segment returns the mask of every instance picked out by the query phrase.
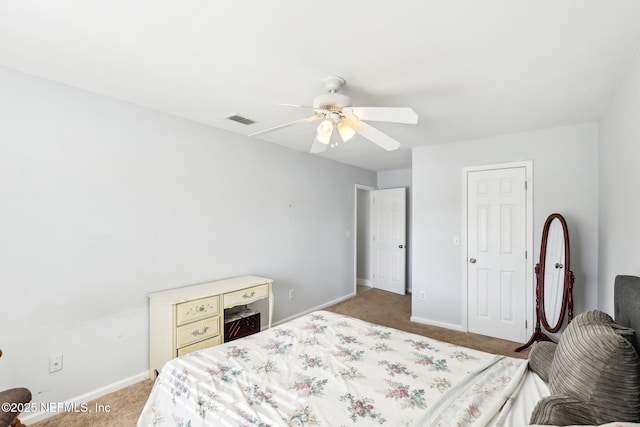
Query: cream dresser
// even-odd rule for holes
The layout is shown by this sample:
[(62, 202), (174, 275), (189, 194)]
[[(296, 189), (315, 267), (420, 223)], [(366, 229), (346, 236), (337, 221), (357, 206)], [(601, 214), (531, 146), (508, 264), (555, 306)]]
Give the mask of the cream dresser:
[(204, 348), (217, 345), (224, 341), (223, 327), (224, 317), (224, 309), (242, 305), (246, 305), (261, 299), (269, 299), (268, 327), (271, 328), (273, 309), (272, 279), (254, 276), (244, 276), (228, 279), (156, 292), (149, 293), (150, 306), (150, 378), (154, 380), (164, 364), (171, 359)]

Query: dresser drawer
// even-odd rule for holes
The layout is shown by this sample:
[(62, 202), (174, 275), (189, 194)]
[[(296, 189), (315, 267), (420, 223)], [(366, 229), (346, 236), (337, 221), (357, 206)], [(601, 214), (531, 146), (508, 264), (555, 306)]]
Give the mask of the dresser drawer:
[(268, 283), (263, 285), (259, 285), (238, 291), (228, 293), (223, 295), (224, 303), (224, 307), (227, 308), (243, 304), (248, 304), (260, 299), (268, 297), (269, 291), (269, 287)]
[(220, 316), (215, 316), (217, 317), (210, 318), (186, 325), (181, 326), (176, 329), (176, 347), (180, 348), (185, 346), (220, 334)]
[(218, 334), (218, 336), (183, 347), (177, 350), (177, 355), (180, 356), (199, 350), (209, 347), (215, 346), (221, 344), (222, 340), (222, 336)]
[(220, 298), (217, 294), (216, 296), (195, 300), (183, 303), (177, 304), (177, 325), (182, 325), (197, 320), (216, 315), (220, 313)]

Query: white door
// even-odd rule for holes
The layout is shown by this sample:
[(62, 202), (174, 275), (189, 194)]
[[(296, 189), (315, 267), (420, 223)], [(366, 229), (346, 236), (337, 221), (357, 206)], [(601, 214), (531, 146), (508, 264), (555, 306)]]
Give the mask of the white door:
[(406, 208), (406, 188), (396, 188), (395, 189), (375, 190), (370, 192), (371, 230), (371, 263), (373, 287), (384, 290), (404, 295), (406, 288)]
[(470, 332), (520, 342), (526, 339), (526, 207), (526, 167), (513, 167), (515, 168), (472, 171), (467, 172), (467, 304), (468, 328)]

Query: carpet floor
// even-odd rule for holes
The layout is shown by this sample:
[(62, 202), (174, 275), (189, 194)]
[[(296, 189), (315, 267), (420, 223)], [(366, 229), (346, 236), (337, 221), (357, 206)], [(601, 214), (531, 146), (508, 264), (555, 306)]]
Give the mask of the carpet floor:
[[(325, 310), (352, 316), (364, 320), (463, 346), (496, 354), (501, 354), (513, 357), (526, 358), (527, 352), (517, 353), (513, 351), (519, 343), (417, 323), (410, 321), (411, 309), (411, 295), (399, 295), (375, 289), (371, 289), (360, 293), (354, 297), (327, 308)], [(73, 427), (92, 427), (135, 426), (153, 385), (152, 380), (144, 380), (88, 403), (89, 413), (61, 413), (32, 425), (32, 427), (54, 427), (58, 426)], [(110, 412), (94, 412), (96, 404), (110, 407)]]

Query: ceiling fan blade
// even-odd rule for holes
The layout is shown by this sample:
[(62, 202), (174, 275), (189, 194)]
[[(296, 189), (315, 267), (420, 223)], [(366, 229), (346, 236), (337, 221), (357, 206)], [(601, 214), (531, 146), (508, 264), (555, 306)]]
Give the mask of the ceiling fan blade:
[(310, 153), (319, 153), (324, 151), (327, 149), (328, 145), (320, 141), (316, 138), (315, 138), (312, 144), (310, 151)]
[(259, 135), (277, 130), (294, 125), (300, 123), (307, 122), (311, 122), (319, 119), (324, 116), (318, 113), (317, 115), (298, 120), (280, 125), (275, 127), (270, 128), (260, 131), (249, 134), (250, 137)]
[(289, 107), (305, 109), (309, 110), (313, 110), (316, 114), (320, 114), (324, 115), (333, 113), (332, 112), (332, 110), (328, 110), (326, 109), (309, 106), (294, 104), (281, 103), (276, 105), (281, 106)]
[(279, 103), (278, 106), (282, 106), (300, 108), (309, 109), (313, 109), (313, 107), (309, 106), (302, 105), (296, 104), (283, 103)]
[(399, 142), (373, 127), (363, 122), (359, 121), (354, 121), (352, 126), (355, 131), (367, 139), (373, 142), (385, 150), (390, 151), (398, 149), (401, 145)]
[(376, 107), (346, 107), (342, 110), (345, 114), (354, 116), (360, 120), (371, 121), (378, 121), (399, 123), (414, 124), (418, 124), (418, 114), (411, 108), (398, 108)]

